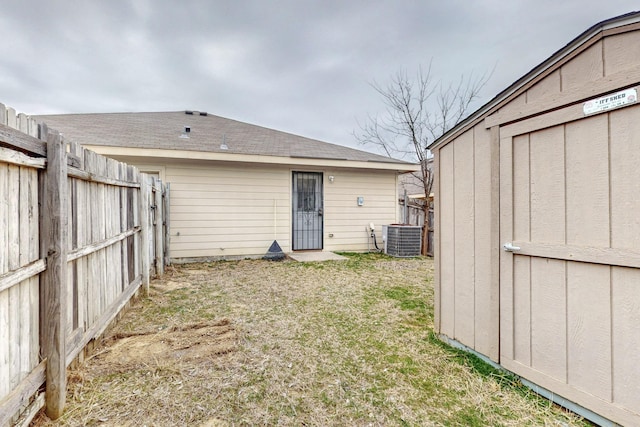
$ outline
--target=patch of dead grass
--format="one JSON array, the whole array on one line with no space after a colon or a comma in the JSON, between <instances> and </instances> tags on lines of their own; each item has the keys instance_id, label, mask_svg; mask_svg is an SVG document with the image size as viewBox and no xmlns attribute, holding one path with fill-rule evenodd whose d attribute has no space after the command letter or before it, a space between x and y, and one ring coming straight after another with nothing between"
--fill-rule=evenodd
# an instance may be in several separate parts
<instances>
[{"instance_id":1,"label":"patch of dead grass","mask_svg":"<svg viewBox=\"0 0 640 427\"><path fill-rule=\"evenodd\" d=\"M70 374L68 406L65 415L55 423L39 418L39 425L180 425L213 426L252 425L360 425L364 426L417 425L580 425L581 420L490 375L482 375L446 347L433 342L432 261L423 259L394 259L378 255L351 255L349 261L317 263L243 261L188 265L172 268L164 279L153 283L151 295L131 309L91 359Z\"/></svg>"}]
</instances>

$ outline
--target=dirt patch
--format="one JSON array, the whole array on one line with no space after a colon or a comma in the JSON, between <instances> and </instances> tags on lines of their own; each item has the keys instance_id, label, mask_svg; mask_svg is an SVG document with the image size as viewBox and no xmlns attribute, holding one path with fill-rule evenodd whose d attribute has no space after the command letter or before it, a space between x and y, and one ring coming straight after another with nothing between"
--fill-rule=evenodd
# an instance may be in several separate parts
<instances>
[{"instance_id":1,"label":"dirt patch","mask_svg":"<svg viewBox=\"0 0 640 427\"><path fill-rule=\"evenodd\" d=\"M96 361L103 370L113 372L125 372L152 363L159 365L175 364L177 362L200 362L213 359L237 350L237 334L229 319L224 318L219 320L187 324L173 327L155 332L117 333L106 340L104 347L96 357Z\"/></svg>"},{"instance_id":2,"label":"dirt patch","mask_svg":"<svg viewBox=\"0 0 640 427\"><path fill-rule=\"evenodd\" d=\"M193 285L189 282L183 281L175 281L167 280L165 281L156 281L153 286L154 290L160 292L169 292L175 290L188 288Z\"/></svg>"},{"instance_id":3,"label":"dirt patch","mask_svg":"<svg viewBox=\"0 0 640 427\"><path fill-rule=\"evenodd\" d=\"M201 269L191 269L187 267L182 271L186 274L190 276L202 276L210 274L211 272L207 270Z\"/></svg>"}]
</instances>

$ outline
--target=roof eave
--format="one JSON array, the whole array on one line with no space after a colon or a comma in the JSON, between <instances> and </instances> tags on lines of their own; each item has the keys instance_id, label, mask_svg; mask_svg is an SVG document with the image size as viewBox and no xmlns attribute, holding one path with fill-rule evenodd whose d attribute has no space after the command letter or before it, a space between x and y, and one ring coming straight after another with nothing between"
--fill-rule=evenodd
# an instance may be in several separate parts
<instances>
[{"instance_id":1,"label":"roof eave","mask_svg":"<svg viewBox=\"0 0 640 427\"><path fill-rule=\"evenodd\" d=\"M411 163L366 161L354 160L299 157L255 155L247 154L184 150L156 149L94 145L82 145L86 148L106 156L135 157L143 157L149 159L174 159L215 161L287 165L300 165L320 167L333 167L361 169L389 170L403 173L416 171L420 171L420 165Z\"/></svg>"}]
</instances>

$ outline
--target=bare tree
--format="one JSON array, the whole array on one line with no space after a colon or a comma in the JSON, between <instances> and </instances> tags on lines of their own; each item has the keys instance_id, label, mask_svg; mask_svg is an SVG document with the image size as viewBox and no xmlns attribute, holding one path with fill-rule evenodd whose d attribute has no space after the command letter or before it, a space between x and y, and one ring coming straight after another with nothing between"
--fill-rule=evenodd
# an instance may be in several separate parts
<instances>
[{"instance_id":1,"label":"bare tree","mask_svg":"<svg viewBox=\"0 0 640 427\"><path fill-rule=\"evenodd\" d=\"M427 200L424 204L425 226L423 230L423 255L427 250L427 234L432 225L429 220L429 208L428 197L432 190L433 182L433 173L429 163L431 155L427 146L465 118L472 102L478 98L480 91L488 81L490 74L462 76L456 81L447 84L433 78L431 63L425 71L421 66L417 72L415 78L411 78L406 71L402 70L396 73L387 85L383 86L375 82L370 84L382 98L386 108L382 116L369 116L364 124L359 124L360 131L354 134L360 143L377 146L390 157L415 161L421 165L420 172L414 174L421 183Z\"/></svg>"}]
</instances>

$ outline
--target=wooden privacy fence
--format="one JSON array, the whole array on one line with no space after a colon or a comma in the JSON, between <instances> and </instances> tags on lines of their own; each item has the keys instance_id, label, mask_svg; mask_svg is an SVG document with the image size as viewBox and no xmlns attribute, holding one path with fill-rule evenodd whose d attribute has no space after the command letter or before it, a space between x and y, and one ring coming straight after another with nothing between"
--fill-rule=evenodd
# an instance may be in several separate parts
<instances>
[{"instance_id":1,"label":"wooden privacy fence","mask_svg":"<svg viewBox=\"0 0 640 427\"><path fill-rule=\"evenodd\" d=\"M168 193L162 183L126 164L101 156L74 143L67 144L58 133L0 104L0 426L28 423L44 405L50 418L58 418L64 409L66 386L66 369L91 341L100 336L142 285L148 290L150 274L162 274L166 256L168 225L164 215L168 206Z\"/></svg>"}]
</instances>

